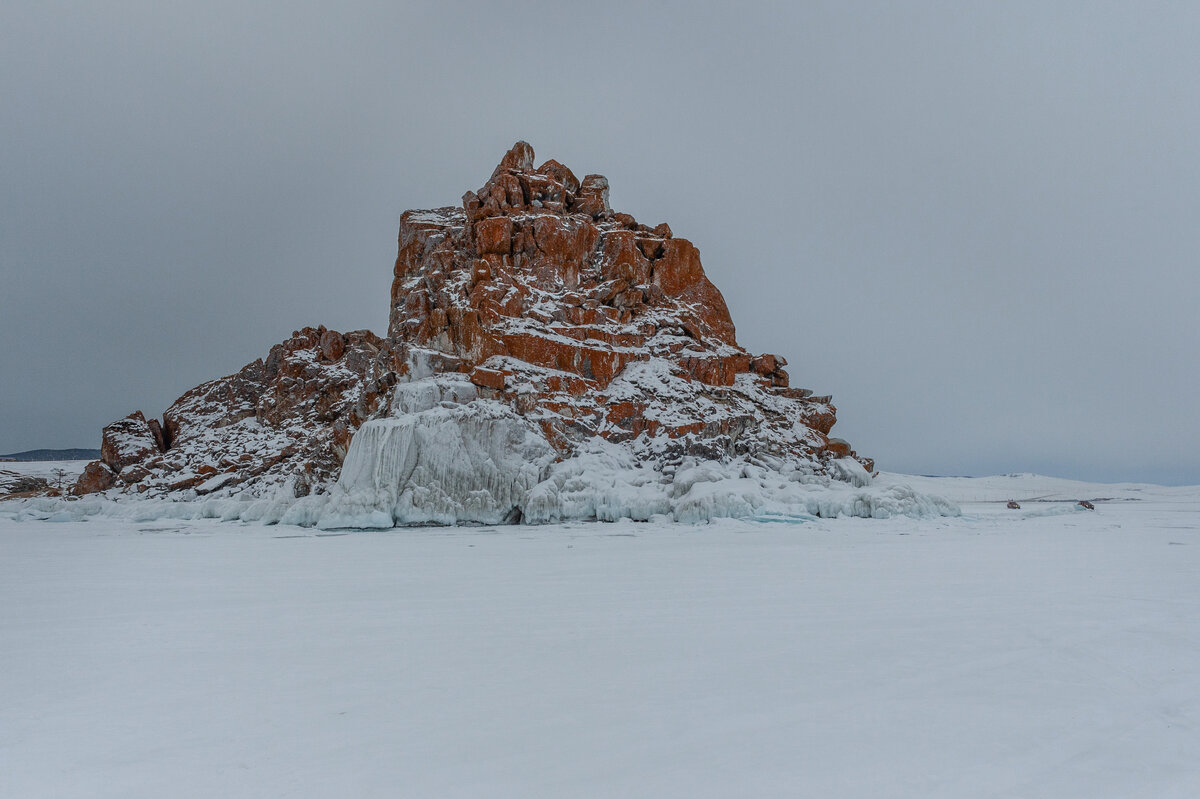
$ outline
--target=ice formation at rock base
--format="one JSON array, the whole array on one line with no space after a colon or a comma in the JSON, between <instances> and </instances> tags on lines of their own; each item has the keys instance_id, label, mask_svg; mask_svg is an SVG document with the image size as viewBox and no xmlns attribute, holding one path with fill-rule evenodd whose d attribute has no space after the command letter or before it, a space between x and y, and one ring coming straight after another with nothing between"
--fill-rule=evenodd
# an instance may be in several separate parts
<instances>
[{"instance_id":1,"label":"ice formation at rock base","mask_svg":"<svg viewBox=\"0 0 1200 799\"><path fill-rule=\"evenodd\" d=\"M595 451L552 465L547 478L533 485L507 514L500 515L495 496L482 491L454 494L454 483L430 487L418 495L404 496L393 487L366 491L358 485L336 485L324 494L295 498L286 490L261 498L244 493L175 499L153 499L91 495L71 501L51 498L27 499L0 505L1 515L20 520L74 521L92 516L147 521L166 518L186 519L205 518L272 524L288 524L325 530L380 529L419 524L459 525L631 520L635 521L699 523L722 518L739 518L765 522L801 522L818 518L856 517L871 518L958 516L956 504L902 485L859 487L821 475L769 468L738 461L723 463L708 461L684 462L674 474L628 461L629 452L598 442ZM517 481L504 477L508 486Z\"/></svg>"},{"instance_id":2,"label":"ice formation at rock base","mask_svg":"<svg viewBox=\"0 0 1200 799\"><path fill-rule=\"evenodd\" d=\"M306 327L237 374L201 385L181 397L158 421L138 412L105 428L101 460L88 466L74 493L93 496L73 502L70 512L203 515L334 528L383 528L397 525L671 519L692 522L721 517L891 516L956 513L954 505L898 487L872 486L873 463L830 434L837 415L829 397L791 386L785 358L742 350L722 295L704 274L696 248L663 223L651 228L609 207L607 179L595 174L580 179L556 160L535 168L532 148L521 141L508 152L483 188L464 195L461 207L407 212L401 217L387 337Z\"/></svg>"}]
</instances>

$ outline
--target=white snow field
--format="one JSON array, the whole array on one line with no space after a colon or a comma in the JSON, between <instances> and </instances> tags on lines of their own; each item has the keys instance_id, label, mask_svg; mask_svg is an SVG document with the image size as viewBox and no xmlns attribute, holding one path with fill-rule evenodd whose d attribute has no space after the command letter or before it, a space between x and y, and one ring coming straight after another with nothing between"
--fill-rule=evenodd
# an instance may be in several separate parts
<instances>
[{"instance_id":1,"label":"white snow field","mask_svg":"<svg viewBox=\"0 0 1200 799\"><path fill-rule=\"evenodd\" d=\"M1027 475L973 480L882 476L883 485L903 483L960 503L963 516L770 522L726 519L704 524L619 522L403 529L348 533L207 519L141 522L102 516L62 522L0 520L0 797L28 797L1021 797L1200 797L1200 487L1099 486ZM1103 497L1093 512L1077 509L1073 499Z\"/></svg>"},{"instance_id":2,"label":"white snow field","mask_svg":"<svg viewBox=\"0 0 1200 799\"><path fill-rule=\"evenodd\" d=\"M89 462L88 460L66 460L64 461L0 461L0 469L48 479L53 478L56 470L61 469L72 482L77 479Z\"/></svg>"},{"instance_id":3,"label":"white snow field","mask_svg":"<svg viewBox=\"0 0 1200 799\"><path fill-rule=\"evenodd\" d=\"M40 477L50 482L57 480L59 476L55 473L61 469L63 481L72 485L81 474L89 461L85 460L68 460L64 461L0 461L0 472L7 472L35 477Z\"/></svg>"}]
</instances>

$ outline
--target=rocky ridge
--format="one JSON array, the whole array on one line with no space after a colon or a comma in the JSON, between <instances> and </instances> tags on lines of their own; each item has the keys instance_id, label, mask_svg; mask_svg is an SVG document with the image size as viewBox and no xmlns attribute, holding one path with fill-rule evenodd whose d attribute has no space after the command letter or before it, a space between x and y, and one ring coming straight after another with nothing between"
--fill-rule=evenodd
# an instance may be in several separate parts
<instances>
[{"instance_id":1,"label":"rocky ridge","mask_svg":"<svg viewBox=\"0 0 1200 799\"><path fill-rule=\"evenodd\" d=\"M604 448L610 461L624 458L668 487L682 467L733 462L803 481L867 483L874 464L829 434L837 416L829 397L791 386L784 357L752 354L738 345L734 325L720 291L705 276L696 247L662 223L651 227L610 208L608 180L599 175L577 176L554 159L535 167L532 147L518 141L479 190L466 192L459 206L406 212L401 216L387 336L306 327L236 374L206 383L181 396L158 420L135 413L104 428L101 459L89 465L74 491L188 500L203 497L267 499L324 507L312 498L361 488L352 505L373 507L396 523L563 518L557 510L531 516L532 497L544 497L573 461ZM523 469L517 482L496 465L507 457L498 451L467 474L436 454L426 429L470 439L486 450L492 436L518 442L535 469ZM363 425L391 427L363 439L399 449L386 469L379 453L359 453L352 478L336 481Z\"/></svg>"},{"instance_id":2,"label":"rocky ridge","mask_svg":"<svg viewBox=\"0 0 1200 799\"><path fill-rule=\"evenodd\" d=\"M158 420L138 411L103 428L100 459L88 465L75 487L77 495L111 490L156 496L201 496L238 487L261 490L287 485L295 496L303 496L314 488L321 490L335 479L354 432L373 413L396 378L382 370L390 352L386 341L368 331L341 333L321 327L306 327L233 375L204 383L181 396Z\"/></svg>"}]
</instances>

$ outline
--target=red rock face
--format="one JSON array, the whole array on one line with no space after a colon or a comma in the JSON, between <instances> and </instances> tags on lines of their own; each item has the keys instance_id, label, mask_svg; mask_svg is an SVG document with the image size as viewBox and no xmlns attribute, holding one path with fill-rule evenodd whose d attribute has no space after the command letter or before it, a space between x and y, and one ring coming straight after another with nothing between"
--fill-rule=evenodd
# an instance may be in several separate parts
<instances>
[{"instance_id":1,"label":"red rock face","mask_svg":"<svg viewBox=\"0 0 1200 799\"><path fill-rule=\"evenodd\" d=\"M678 362L696 364L695 379L728 386L735 371L747 371L736 343L735 329L721 293L705 276L697 249L685 239L674 238L668 225L643 226L627 214L614 213L608 205L608 180L589 174L580 184L569 169L553 159L534 170L531 148L522 141L506 154L484 188L464 195L463 207L407 212L401 221L389 330L389 338L445 352L474 366L495 355L505 355L608 383L627 363L643 358L629 346L642 347L660 331L680 329L691 338L691 353ZM731 362L725 349L736 350L740 357Z\"/></svg>"},{"instance_id":2,"label":"red rock face","mask_svg":"<svg viewBox=\"0 0 1200 799\"><path fill-rule=\"evenodd\" d=\"M591 174L579 181L571 170L553 159L535 168L532 147L519 141L503 158L484 187L464 194L462 206L408 212L402 216L392 294L389 339L442 353L478 385L538 420L550 439L565 452L590 434L618 440L645 435L706 442L693 449L720 455L751 450L753 440L777 454L819 458L855 455L845 442L827 437L837 418L828 398L790 388L785 358L769 354L755 357L737 345L735 328L722 295L704 273L698 249L664 223L650 227L610 208L608 180ZM688 402L670 407L652 397L617 401L607 387L633 363L666 361L672 374L687 381L695 415L675 413ZM745 385L753 395L736 413L716 390ZM556 387L565 378L576 380L575 391L566 394ZM709 413L702 413L703 400L713 405Z\"/></svg>"},{"instance_id":3,"label":"red rock face","mask_svg":"<svg viewBox=\"0 0 1200 799\"><path fill-rule=\"evenodd\" d=\"M110 489L116 482L116 474L102 461L93 461L87 465L74 486L73 493L81 495L82 494L94 493Z\"/></svg>"},{"instance_id":4,"label":"red rock face","mask_svg":"<svg viewBox=\"0 0 1200 799\"><path fill-rule=\"evenodd\" d=\"M828 437L837 413L828 398L790 387L785 358L768 354L755 357L737 344L735 327L721 293L705 275L697 248L664 223L650 227L610 208L608 180L592 173L579 180L568 167L552 159L535 168L533 148L521 141L507 152L483 188L465 193L461 206L404 212L400 222L387 340L362 330L343 334L320 327L302 329L236 374L200 385L180 397L157 422L137 412L104 428L101 462L90 465L75 490L80 493L116 488L161 494L290 486L297 497L333 482L354 434L364 421L387 410L395 384L434 373L461 373L481 398L506 402L536 425L565 458L590 437L628 443L652 458L745 456L795 458L818 464L825 459L856 455L846 442Z\"/></svg>"}]
</instances>

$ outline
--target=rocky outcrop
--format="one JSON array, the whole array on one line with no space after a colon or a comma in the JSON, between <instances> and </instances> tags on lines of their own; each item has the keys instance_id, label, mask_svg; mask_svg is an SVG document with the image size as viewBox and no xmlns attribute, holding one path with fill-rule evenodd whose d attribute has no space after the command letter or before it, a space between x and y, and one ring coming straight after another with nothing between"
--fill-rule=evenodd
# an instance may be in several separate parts
<instances>
[{"instance_id":1,"label":"rocky outcrop","mask_svg":"<svg viewBox=\"0 0 1200 799\"><path fill-rule=\"evenodd\" d=\"M646 467L665 475L684 459L802 464L804 472L841 479L871 472L874 464L829 434L837 415L829 397L791 386L784 357L743 350L724 298L704 272L697 247L662 223L649 226L611 208L608 181L595 173L581 178L553 159L536 166L532 147L518 141L481 188L465 193L459 206L406 212L401 216L387 336L306 327L236 374L203 384L181 396L157 421L136 412L104 429L101 460L88 467L75 492L114 490L174 496L288 493L295 497L324 494L337 478L356 431L371 420L380 420L373 434L389 452L355 456L356 473L369 471L384 459L410 482L441 469L471 491L499 491L479 505L479 521L512 518L510 506L519 492L531 492L537 476L524 467L519 478L492 475L490 461L474 463L425 451L454 424L485 411L513 439L519 426L546 444L547 463L569 460L596 441L619 447ZM391 497L429 495L419 485L380 487L374 471L361 482ZM459 409L416 424L394 420L442 407ZM454 520L456 497L450 496L429 520ZM395 458L411 458L412 470L396 467ZM393 518L420 521L420 510Z\"/></svg>"},{"instance_id":2,"label":"rocky outcrop","mask_svg":"<svg viewBox=\"0 0 1200 799\"><path fill-rule=\"evenodd\" d=\"M113 470L102 461L93 461L87 465L78 479L73 492L79 494L93 493L107 490L116 484L116 475Z\"/></svg>"},{"instance_id":3,"label":"rocky outcrop","mask_svg":"<svg viewBox=\"0 0 1200 799\"><path fill-rule=\"evenodd\" d=\"M114 472L118 473L126 467L140 462L163 449L161 426L155 421L153 429L140 410L136 411L125 418L109 425L103 429L100 460Z\"/></svg>"},{"instance_id":4,"label":"rocky outcrop","mask_svg":"<svg viewBox=\"0 0 1200 799\"><path fill-rule=\"evenodd\" d=\"M554 159L535 168L532 147L521 141L508 152L483 188L465 194L461 206L408 212L402 215L392 290L389 339L440 353L450 369L467 371L486 397L504 401L539 423L550 441L566 455L590 436L622 441L641 437L667 439L666 451L714 456L754 453L799 457L857 457L844 441L827 438L837 416L829 398L790 388L785 358L770 354L755 356L737 345L735 327L721 293L705 275L697 248L663 224L649 226L610 208L608 180L596 174L580 179Z\"/></svg>"},{"instance_id":5,"label":"rocky outcrop","mask_svg":"<svg viewBox=\"0 0 1200 799\"><path fill-rule=\"evenodd\" d=\"M32 476L6 470L0 468L0 499L7 499L13 497L22 497L45 494L51 491L51 486L48 480L42 477Z\"/></svg>"},{"instance_id":6,"label":"rocky outcrop","mask_svg":"<svg viewBox=\"0 0 1200 799\"><path fill-rule=\"evenodd\" d=\"M185 393L164 412L162 424L137 412L104 428L102 439L102 458L89 466L73 489L79 494L105 490L114 486L154 496L192 490L204 493L206 486L217 484L227 492L248 485L256 488L289 486L299 495L335 479L355 430L374 413L397 377L389 365L393 354L386 342L367 330L342 333L321 327L306 327L271 349L266 358L254 361L234 375L205 383Z\"/></svg>"}]
</instances>

